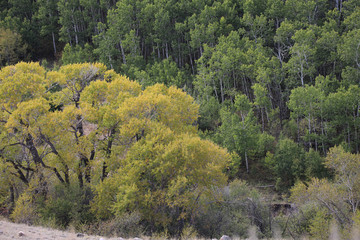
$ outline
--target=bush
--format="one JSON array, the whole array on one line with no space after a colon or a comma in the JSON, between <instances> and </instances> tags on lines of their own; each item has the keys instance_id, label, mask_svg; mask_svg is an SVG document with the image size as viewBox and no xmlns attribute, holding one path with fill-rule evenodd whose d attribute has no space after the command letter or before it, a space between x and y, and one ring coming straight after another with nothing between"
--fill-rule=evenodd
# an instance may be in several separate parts
<instances>
[{"instance_id":1,"label":"bush","mask_svg":"<svg viewBox=\"0 0 360 240\"><path fill-rule=\"evenodd\" d=\"M14 222L21 223L30 224L34 224L38 218L37 210L36 208L36 204L34 200L34 197L27 191L20 195L20 196L16 201L14 210L10 217Z\"/></svg>"},{"instance_id":2,"label":"bush","mask_svg":"<svg viewBox=\"0 0 360 240\"><path fill-rule=\"evenodd\" d=\"M71 222L76 228L84 223L88 224L94 221L95 217L93 215L89 210L89 202L92 198L90 190L86 188L82 189L76 186L56 185L52 193L50 192L47 200L44 207L40 210L42 221L54 221L58 227L63 228L67 228Z\"/></svg>"},{"instance_id":3,"label":"bush","mask_svg":"<svg viewBox=\"0 0 360 240\"><path fill-rule=\"evenodd\" d=\"M138 236L138 237L143 235L145 230L141 223L141 216L137 211L132 213L126 213L121 216L111 219L107 221L102 221L94 223L90 225L83 225L83 231L90 234L99 235L110 237L114 237L118 236L119 237L128 238Z\"/></svg>"},{"instance_id":4,"label":"bush","mask_svg":"<svg viewBox=\"0 0 360 240\"><path fill-rule=\"evenodd\" d=\"M311 222L314 217L316 213L318 208L313 204L307 204L302 206L296 211L289 215L280 215L274 218L274 220L279 226L281 230L283 237L291 237L296 239L300 239L304 234L308 232Z\"/></svg>"},{"instance_id":5,"label":"bush","mask_svg":"<svg viewBox=\"0 0 360 240\"><path fill-rule=\"evenodd\" d=\"M38 222L40 205L41 207L44 203L44 201L46 194L47 189L46 182L38 180L34 180L29 183L28 188L20 194L19 198L16 200L15 205L14 211L11 213L10 218L14 221L18 223L34 224L34 223Z\"/></svg>"},{"instance_id":6,"label":"bush","mask_svg":"<svg viewBox=\"0 0 360 240\"><path fill-rule=\"evenodd\" d=\"M208 202L202 205L209 206L205 209L200 209L201 212L195 220L195 226L197 231L202 237L211 238L220 238L222 234L233 236L247 237L249 228L254 225L260 233L261 236L270 236L270 227L268 222L269 216L269 211L259 192L248 186L246 182L239 180L235 180L226 188L221 191L220 196L223 201L213 202ZM206 201L206 199L202 199L202 201Z\"/></svg>"}]
</instances>

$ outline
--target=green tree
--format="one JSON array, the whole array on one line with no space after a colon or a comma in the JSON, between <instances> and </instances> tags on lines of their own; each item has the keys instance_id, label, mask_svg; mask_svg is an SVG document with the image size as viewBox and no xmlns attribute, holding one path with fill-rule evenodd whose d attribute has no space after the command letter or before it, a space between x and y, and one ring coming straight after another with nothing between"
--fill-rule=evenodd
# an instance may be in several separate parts
<instances>
[{"instance_id":1,"label":"green tree","mask_svg":"<svg viewBox=\"0 0 360 240\"><path fill-rule=\"evenodd\" d=\"M38 6L38 10L36 14L35 13L35 17L40 23L41 28L40 32L41 36L46 37L50 36L51 34L51 38L53 49L53 53L55 57L57 53L57 43L59 28L58 24L59 18L59 14L57 8L57 1L51 0L41 0L36 2Z\"/></svg>"},{"instance_id":2,"label":"green tree","mask_svg":"<svg viewBox=\"0 0 360 240\"><path fill-rule=\"evenodd\" d=\"M340 144L344 141L348 146L348 148L356 152L359 152L358 129L359 122L358 115L359 103L358 99L359 93L359 86L351 85L346 91L344 88L340 88L335 92L329 94L324 103L324 114L328 121L329 126L329 130L336 128L338 128L339 133L331 132L332 143L333 145Z\"/></svg>"},{"instance_id":3,"label":"green tree","mask_svg":"<svg viewBox=\"0 0 360 240\"><path fill-rule=\"evenodd\" d=\"M274 154L270 153L267 156L265 160L268 167L273 171L276 178L276 188L281 191L287 191L295 184L296 180L305 180L305 168L306 170L305 161L305 154L304 150L300 147L296 143L289 139L283 139L278 142Z\"/></svg>"},{"instance_id":4,"label":"green tree","mask_svg":"<svg viewBox=\"0 0 360 240\"><path fill-rule=\"evenodd\" d=\"M316 127L318 118L322 119L321 118L321 110L323 109L324 101L324 93L319 89L313 86L306 85L303 87L299 87L292 90L289 98L288 106L291 111L291 117L296 120L298 124L298 128L300 128L299 123L300 119L306 119L307 122L308 132L305 137L308 141L309 148L313 147L313 140L316 150L318 147L318 142L316 136L317 132L318 132ZM300 129L298 129L298 135L300 135Z\"/></svg>"},{"instance_id":5,"label":"green tree","mask_svg":"<svg viewBox=\"0 0 360 240\"><path fill-rule=\"evenodd\" d=\"M18 33L14 32L9 29L0 28L0 65L2 66L14 64L20 60L26 60L27 58L27 45L23 43L22 37Z\"/></svg>"},{"instance_id":6,"label":"green tree","mask_svg":"<svg viewBox=\"0 0 360 240\"><path fill-rule=\"evenodd\" d=\"M253 103L260 111L262 126L262 130L264 133L265 127L265 118L266 116L266 121L269 122L268 113L269 108L270 110L270 106L271 104L268 96L268 92L267 89L260 84L257 83L251 86L254 92L255 98L254 103Z\"/></svg>"},{"instance_id":7,"label":"green tree","mask_svg":"<svg viewBox=\"0 0 360 240\"><path fill-rule=\"evenodd\" d=\"M221 121L221 125L218 130L218 134L219 140L223 146L229 149L230 151L235 152L245 161L245 166L247 174L250 172L249 163L249 158L252 158L255 150L256 150L256 144L259 131L253 112L251 108L251 103L245 95L237 95L235 99L235 112L225 107L222 108L220 112ZM240 163L234 163L234 166L238 166ZM236 174L238 170L234 169Z\"/></svg>"},{"instance_id":8,"label":"green tree","mask_svg":"<svg viewBox=\"0 0 360 240\"><path fill-rule=\"evenodd\" d=\"M166 85L169 86L186 87L186 82L187 84L186 78L189 78L188 77L185 72L178 68L175 62L170 59L165 59L161 61L162 62L151 64L153 65L148 65L147 69L146 70L146 75L145 79L140 79L143 86L147 86L152 85L156 83L161 83Z\"/></svg>"},{"instance_id":9,"label":"green tree","mask_svg":"<svg viewBox=\"0 0 360 240\"><path fill-rule=\"evenodd\" d=\"M359 47L359 40L360 32L359 28L354 30L350 31L342 36L342 41L339 45L338 48L338 52L340 56L340 59L346 64L346 68L344 69L343 70L343 76L344 80L351 84L358 84L359 74L360 62L359 57L360 51L358 45Z\"/></svg>"},{"instance_id":10,"label":"green tree","mask_svg":"<svg viewBox=\"0 0 360 240\"><path fill-rule=\"evenodd\" d=\"M309 0L303 1L287 0L285 3L286 12L286 16L288 19L301 21L302 22L310 24L315 24L320 22L322 18L325 14L327 2L324 0Z\"/></svg>"},{"instance_id":11,"label":"green tree","mask_svg":"<svg viewBox=\"0 0 360 240\"><path fill-rule=\"evenodd\" d=\"M291 56L289 60L286 65L287 70L290 75L290 81L288 85L293 85L297 86L299 85L296 80L300 79L301 87L305 85L306 78L308 77L311 82L316 70L314 58L316 50L314 47L315 41L315 34L312 29L308 29L304 30L302 29L296 31L294 36L292 38L295 42L293 46L290 48L290 52Z\"/></svg>"}]
</instances>

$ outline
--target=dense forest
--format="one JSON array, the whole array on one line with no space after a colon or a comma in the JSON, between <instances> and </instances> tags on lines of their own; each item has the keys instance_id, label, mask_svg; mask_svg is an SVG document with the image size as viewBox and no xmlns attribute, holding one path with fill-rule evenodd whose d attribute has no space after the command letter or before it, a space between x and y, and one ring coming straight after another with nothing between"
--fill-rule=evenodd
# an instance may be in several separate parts
<instances>
[{"instance_id":1,"label":"dense forest","mask_svg":"<svg viewBox=\"0 0 360 240\"><path fill-rule=\"evenodd\" d=\"M217 238L224 234L242 237L248 236L248 229L255 229L259 238L277 237L327 239L334 228L343 240L351 238L360 227L360 0L61 0L0 0L0 214L18 222L64 228L70 227L91 233L126 237L138 235L187 238L194 237Z\"/></svg>"}]
</instances>

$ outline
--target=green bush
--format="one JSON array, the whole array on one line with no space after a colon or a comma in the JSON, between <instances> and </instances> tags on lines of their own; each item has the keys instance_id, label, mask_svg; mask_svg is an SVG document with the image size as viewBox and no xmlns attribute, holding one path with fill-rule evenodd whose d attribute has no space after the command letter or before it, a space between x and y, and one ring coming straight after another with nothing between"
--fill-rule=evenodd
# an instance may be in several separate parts
<instances>
[{"instance_id":1,"label":"green bush","mask_svg":"<svg viewBox=\"0 0 360 240\"><path fill-rule=\"evenodd\" d=\"M68 227L70 223L76 228L80 225L85 223L89 223L93 222L95 218L89 210L89 203L92 197L91 194L90 189L82 189L76 186L56 185L52 193L50 192L47 200L44 207L40 210L42 221L54 221L59 228L64 228Z\"/></svg>"}]
</instances>

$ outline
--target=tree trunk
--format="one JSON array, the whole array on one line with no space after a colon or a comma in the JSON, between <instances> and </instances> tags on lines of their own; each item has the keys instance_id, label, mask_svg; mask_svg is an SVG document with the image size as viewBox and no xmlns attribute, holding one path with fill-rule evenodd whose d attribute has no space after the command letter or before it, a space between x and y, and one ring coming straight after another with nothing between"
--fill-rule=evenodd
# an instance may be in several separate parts
<instances>
[{"instance_id":1,"label":"tree trunk","mask_svg":"<svg viewBox=\"0 0 360 240\"><path fill-rule=\"evenodd\" d=\"M312 146L311 139L310 140L311 128L311 116L309 112L308 125L309 131L308 129L309 137L309 150Z\"/></svg>"},{"instance_id":2,"label":"tree trunk","mask_svg":"<svg viewBox=\"0 0 360 240\"><path fill-rule=\"evenodd\" d=\"M262 108L260 109L261 113L262 125L262 134L264 131L264 127L265 129L264 122L264 109Z\"/></svg>"},{"instance_id":3,"label":"tree trunk","mask_svg":"<svg viewBox=\"0 0 360 240\"><path fill-rule=\"evenodd\" d=\"M347 133L348 137L347 135L348 140L348 144L350 150L351 148L351 142L350 131L350 127L348 122L347 127Z\"/></svg>"},{"instance_id":4,"label":"tree trunk","mask_svg":"<svg viewBox=\"0 0 360 240\"><path fill-rule=\"evenodd\" d=\"M248 174L249 172L249 166L248 162L247 151L245 151L245 158L246 170Z\"/></svg>"},{"instance_id":5,"label":"tree trunk","mask_svg":"<svg viewBox=\"0 0 360 240\"><path fill-rule=\"evenodd\" d=\"M52 32L53 47L54 51L54 55L55 57L57 52L56 49L56 45L54 32Z\"/></svg>"},{"instance_id":6,"label":"tree trunk","mask_svg":"<svg viewBox=\"0 0 360 240\"><path fill-rule=\"evenodd\" d=\"M168 59L169 58L168 51L168 44L166 41L165 46L166 58Z\"/></svg>"},{"instance_id":7,"label":"tree trunk","mask_svg":"<svg viewBox=\"0 0 360 240\"><path fill-rule=\"evenodd\" d=\"M84 183L83 182L83 176L81 170L81 161L79 164L77 173L78 177L79 184L80 188L83 188Z\"/></svg>"},{"instance_id":8,"label":"tree trunk","mask_svg":"<svg viewBox=\"0 0 360 240\"><path fill-rule=\"evenodd\" d=\"M223 82L221 77L220 80L220 90L222 103L224 103L224 97Z\"/></svg>"},{"instance_id":9,"label":"tree trunk","mask_svg":"<svg viewBox=\"0 0 360 240\"><path fill-rule=\"evenodd\" d=\"M123 62L123 64L126 64L126 60L124 51L121 40L119 42L122 56Z\"/></svg>"}]
</instances>

